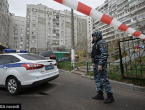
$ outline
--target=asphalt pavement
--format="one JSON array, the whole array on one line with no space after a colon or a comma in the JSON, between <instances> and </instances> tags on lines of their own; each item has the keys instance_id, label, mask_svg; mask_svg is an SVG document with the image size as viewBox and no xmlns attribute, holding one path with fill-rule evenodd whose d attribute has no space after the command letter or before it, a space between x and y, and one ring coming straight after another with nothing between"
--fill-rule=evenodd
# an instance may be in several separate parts
<instances>
[{"instance_id":1,"label":"asphalt pavement","mask_svg":"<svg viewBox=\"0 0 145 110\"><path fill-rule=\"evenodd\" d=\"M113 84L112 83L113 93L115 100L113 103L109 104L104 104L102 100L96 100L92 99L92 96L96 95L96 86L93 80L91 80L87 78L83 78L81 75L75 74L69 73L71 72L60 71L60 77L52 81L47 84L39 86L34 88L30 88L24 91L20 94L15 96L12 96L7 93L5 89L0 88L0 103L21 103L22 109L23 110L144 110L145 108L145 92L142 92L129 89ZM104 91L104 96L106 100L106 94Z\"/></svg>"},{"instance_id":2,"label":"asphalt pavement","mask_svg":"<svg viewBox=\"0 0 145 110\"><path fill-rule=\"evenodd\" d=\"M123 87L129 89L137 91L145 92L145 87L139 86L132 84L121 82L116 81L112 80L110 80L110 83L113 84ZM60 70L68 73L72 73L80 75L84 78L85 78L89 79L94 80L94 77L92 76L87 76L86 73L86 69L82 69L84 68L80 69L76 69L70 72L71 71L62 70Z\"/></svg>"}]
</instances>

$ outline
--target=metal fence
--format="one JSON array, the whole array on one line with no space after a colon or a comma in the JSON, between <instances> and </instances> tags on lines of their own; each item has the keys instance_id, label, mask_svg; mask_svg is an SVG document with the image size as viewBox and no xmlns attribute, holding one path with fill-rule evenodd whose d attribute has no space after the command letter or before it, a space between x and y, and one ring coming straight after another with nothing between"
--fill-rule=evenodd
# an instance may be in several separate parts
<instances>
[{"instance_id":1,"label":"metal fence","mask_svg":"<svg viewBox=\"0 0 145 110\"><path fill-rule=\"evenodd\" d=\"M116 74L117 73L120 74L120 66L120 62L107 62L107 65L108 69L107 70L108 74L112 74L112 73ZM86 62L86 68L87 74L89 72L93 72L93 70L92 63L90 62ZM118 73L118 72L119 72L119 73Z\"/></svg>"},{"instance_id":2,"label":"metal fence","mask_svg":"<svg viewBox=\"0 0 145 110\"><path fill-rule=\"evenodd\" d=\"M120 65L121 69L122 77L128 78L141 79L145 79L145 42L144 40L135 38L136 39L132 39L119 41L119 45L120 61Z\"/></svg>"}]
</instances>

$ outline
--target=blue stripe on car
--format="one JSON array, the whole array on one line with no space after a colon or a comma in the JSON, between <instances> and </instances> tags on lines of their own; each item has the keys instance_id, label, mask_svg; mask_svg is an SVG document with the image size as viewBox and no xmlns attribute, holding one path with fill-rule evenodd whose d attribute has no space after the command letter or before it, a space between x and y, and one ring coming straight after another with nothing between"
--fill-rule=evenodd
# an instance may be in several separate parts
<instances>
[{"instance_id":1,"label":"blue stripe on car","mask_svg":"<svg viewBox=\"0 0 145 110\"><path fill-rule=\"evenodd\" d=\"M22 64L27 64L25 63L16 63L14 64L10 64L0 65L0 68L6 67L10 68L17 67L22 67Z\"/></svg>"}]
</instances>

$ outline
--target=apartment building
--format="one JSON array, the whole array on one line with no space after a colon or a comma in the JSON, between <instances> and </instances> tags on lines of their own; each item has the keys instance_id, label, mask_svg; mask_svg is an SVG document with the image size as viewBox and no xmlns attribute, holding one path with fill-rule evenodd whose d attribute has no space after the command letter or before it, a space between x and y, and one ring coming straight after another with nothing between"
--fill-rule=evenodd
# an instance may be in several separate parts
<instances>
[{"instance_id":1,"label":"apartment building","mask_svg":"<svg viewBox=\"0 0 145 110\"><path fill-rule=\"evenodd\" d=\"M87 32L88 46L88 53L91 53L92 47L92 39L93 27L93 23L94 19L88 16L87 17Z\"/></svg>"},{"instance_id":2,"label":"apartment building","mask_svg":"<svg viewBox=\"0 0 145 110\"><path fill-rule=\"evenodd\" d=\"M77 39L78 42L84 40L82 39L87 39L87 17L85 16L78 15L77 22L78 29L77 36L78 36Z\"/></svg>"},{"instance_id":3,"label":"apartment building","mask_svg":"<svg viewBox=\"0 0 145 110\"><path fill-rule=\"evenodd\" d=\"M67 10L61 11L63 10L56 10L49 8L48 7L44 5L39 4L37 5L27 5L26 25L26 36L25 49L28 50L38 53L41 51L52 50L59 50L60 48L64 48L70 50L72 46L71 43L71 11ZM80 16L76 14L74 14L74 31L75 47L77 44L79 38L87 36L87 17Z\"/></svg>"},{"instance_id":4,"label":"apartment building","mask_svg":"<svg viewBox=\"0 0 145 110\"><path fill-rule=\"evenodd\" d=\"M35 51L39 53L41 51L51 50L55 50L59 48L59 47L63 47L65 44L65 37L64 39L65 33L65 13L64 11L56 10L51 9L44 5L39 4L37 5L27 5L26 25L26 47L25 45L26 50L28 50Z\"/></svg>"},{"instance_id":5,"label":"apartment building","mask_svg":"<svg viewBox=\"0 0 145 110\"><path fill-rule=\"evenodd\" d=\"M85 16L78 15L74 13L74 45L77 50L77 44L84 39L87 38L87 17ZM71 49L72 47L71 31L71 12L67 10L65 10L65 25L66 23L65 28L65 40L66 38L65 42L66 46L67 49Z\"/></svg>"},{"instance_id":6,"label":"apartment building","mask_svg":"<svg viewBox=\"0 0 145 110\"><path fill-rule=\"evenodd\" d=\"M142 30L139 28L145 25L145 0L106 0L102 5L96 8L96 10L97 10L110 16L127 25L128 26L133 28L142 32L145 32L145 30ZM93 29L102 31L104 39L108 42L109 46L109 51L110 53L114 53L119 50L117 44L119 40L125 39L132 35L130 35L126 33L108 25L96 20L94 23Z\"/></svg>"},{"instance_id":7,"label":"apartment building","mask_svg":"<svg viewBox=\"0 0 145 110\"><path fill-rule=\"evenodd\" d=\"M9 23L9 5L7 1L8 0L0 0L0 54L4 48L8 48L8 37Z\"/></svg>"},{"instance_id":8,"label":"apartment building","mask_svg":"<svg viewBox=\"0 0 145 110\"><path fill-rule=\"evenodd\" d=\"M65 41L65 46L66 44L65 48L67 49L71 49L72 48L72 44L71 40L72 42L71 31L71 11L65 10L64 9L65 15L65 37L64 35ZM74 38L75 46L77 42L76 38L77 40L77 24L76 26L77 22L77 17L76 16L78 15L74 14Z\"/></svg>"},{"instance_id":9,"label":"apartment building","mask_svg":"<svg viewBox=\"0 0 145 110\"><path fill-rule=\"evenodd\" d=\"M26 23L26 17L14 16L16 15L12 14L10 15L10 19L9 34L9 48L13 49L24 50L25 48L25 37Z\"/></svg>"},{"instance_id":10,"label":"apartment building","mask_svg":"<svg viewBox=\"0 0 145 110\"><path fill-rule=\"evenodd\" d=\"M47 47L47 39L49 38L49 34L52 34L48 32L50 31L46 31L49 30L48 25L50 25L53 23L51 22L48 23L49 19L48 18L48 14L47 7L40 4L38 6L36 5L27 5L27 9L26 22L26 35L25 46L26 50L33 52L40 51L42 51L46 49ZM50 30L52 30L51 27Z\"/></svg>"}]
</instances>

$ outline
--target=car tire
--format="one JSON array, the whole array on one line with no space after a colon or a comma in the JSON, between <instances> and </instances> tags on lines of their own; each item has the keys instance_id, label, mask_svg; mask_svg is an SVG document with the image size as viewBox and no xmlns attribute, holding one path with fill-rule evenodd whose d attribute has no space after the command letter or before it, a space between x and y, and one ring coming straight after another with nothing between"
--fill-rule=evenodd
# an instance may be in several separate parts
<instances>
[{"instance_id":1,"label":"car tire","mask_svg":"<svg viewBox=\"0 0 145 110\"><path fill-rule=\"evenodd\" d=\"M9 94L14 95L18 94L20 89L20 84L18 80L16 80L18 79L13 76L12 76L10 77L9 77L6 83L6 87Z\"/></svg>"}]
</instances>

